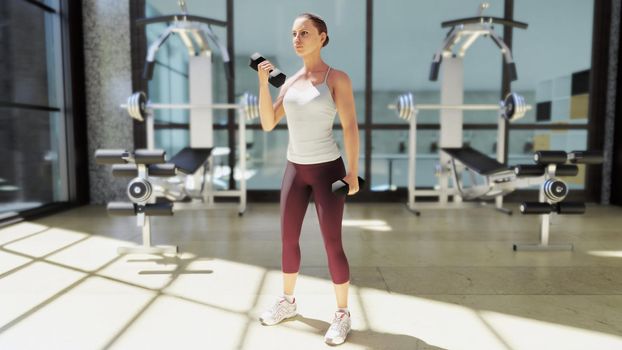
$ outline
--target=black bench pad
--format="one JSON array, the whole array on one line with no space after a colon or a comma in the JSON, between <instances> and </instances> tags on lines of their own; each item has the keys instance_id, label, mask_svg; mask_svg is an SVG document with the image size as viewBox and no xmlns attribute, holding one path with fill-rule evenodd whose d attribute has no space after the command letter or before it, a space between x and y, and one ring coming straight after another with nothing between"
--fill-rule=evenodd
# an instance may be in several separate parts
<instances>
[{"instance_id":1,"label":"black bench pad","mask_svg":"<svg viewBox=\"0 0 622 350\"><path fill-rule=\"evenodd\" d=\"M186 147L176 154L170 159L169 163L173 163L180 170L187 174L192 174L196 172L205 162L211 154L213 148L194 148Z\"/></svg>"},{"instance_id":2,"label":"black bench pad","mask_svg":"<svg viewBox=\"0 0 622 350\"><path fill-rule=\"evenodd\" d=\"M507 170L509 169L505 165L470 147L463 147L461 148L442 148L443 151L452 157L458 160L466 166L476 172L483 175L488 175Z\"/></svg>"}]
</instances>

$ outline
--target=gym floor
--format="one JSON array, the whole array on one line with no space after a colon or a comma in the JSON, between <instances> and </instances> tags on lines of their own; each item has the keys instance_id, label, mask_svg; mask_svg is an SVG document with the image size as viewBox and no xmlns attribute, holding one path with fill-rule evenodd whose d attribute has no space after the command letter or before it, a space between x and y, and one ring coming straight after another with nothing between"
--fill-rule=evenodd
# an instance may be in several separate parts
<instances>
[{"instance_id":1,"label":"gym floor","mask_svg":"<svg viewBox=\"0 0 622 350\"><path fill-rule=\"evenodd\" d=\"M174 217L153 219L153 244L178 244L181 254L175 257L158 255L116 255L116 247L141 243L141 235L134 217L108 217L103 206L86 206L31 222L24 222L0 229L0 349L80 349L93 348L158 349L315 349L330 347L322 341L336 305L314 206L310 204L301 237L302 265L296 291L299 316L274 327L261 326L256 316L281 293L279 214L278 204L250 204L244 217L238 217L235 208L179 211ZM429 209L416 218L401 204L346 204L343 239L351 267L350 305L354 327L342 349L622 349L622 242L619 237L622 224L622 207L589 206L585 216L553 216L551 231L551 242L571 242L576 246L574 252L513 252L512 243L538 242L538 218L534 216L506 216L486 207L447 210Z\"/></svg>"}]
</instances>

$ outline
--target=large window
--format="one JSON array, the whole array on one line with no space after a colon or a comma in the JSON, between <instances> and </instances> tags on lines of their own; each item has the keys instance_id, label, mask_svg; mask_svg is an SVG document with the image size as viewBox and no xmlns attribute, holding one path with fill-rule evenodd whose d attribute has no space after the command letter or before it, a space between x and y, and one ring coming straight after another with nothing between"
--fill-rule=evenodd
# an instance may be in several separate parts
<instances>
[{"instance_id":1,"label":"large window","mask_svg":"<svg viewBox=\"0 0 622 350\"><path fill-rule=\"evenodd\" d=\"M523 19L530 24L528 30L518 30L514 32L513 47L514 56L519 69L519 79L512 84L512 89L524 95L535 108L511 129L509 140L510 164L525 160L533 150L584 150L587 146L588 107L589 99L589 79L591 64L593 1L575 0L571 1L553 0L544 3L530 0L515 2L514 13L516 19ZM572 188L584 188L585 166L580 166L580 175L569 180ZM521 129L521 124L528 124L532 126L532 130ZM569 11L559 16L560 5Z\"/></svg>"},{"instance_id":2,"label":"large window","mask_svg":"<svg viewBox=\"0 0 622 350\"><path fill-rule=\"evenodd\" d=\"M181 37L173 34L157 51L153 78L148 82L149 99L154 102L168 104L185 104L190 103L189 78L189 59L190 55ZM170 157L174 155L182 149L190 144L189 120L190 114L188 109L161 109L154 112L155 134L154 146L159 149L164 149ZM212 103L227 103L227 89L229 84L233 84L226 76L221 53L210 40L209 44L212 57ZM206 0L199 2L187 1L187 12L193 15L222 21L226 21L226 0ZM228 116L228 110L213 110L213 117L214 126L213 135L214 147L227 148L229 137L227 130ZM145 17L152 17L183 13L176 1L155 0L146 0ZM229 183L230 170L227 154L215 157L215 177L214 181L217 187L223 189L228 187ZM147 25L145 31L148 46L155 41L165 30L169 23L157 23ZM226 45L227 35L226 28L214 25L210 27L218 37L220 41ZM252 138L251 134L246 138Z\"/></svg>"},{"instance_id":3,"label":"large window","mask_svg":"<svg viewBox=\"0 0 622 350\"><path fill-rule=\"evenodd\" d=\"M335 68L346 72L352 80L358 121L362 123L365 117L365 101L364 97L365 87L365 2L359 1L306 0L302 1L272 1L235 0L235 50L237 58L236 63L236 93L250 92L254 94L258 94L257 73L248 67L248 57L255 52L259 52L269 59L287 75L295 74L302 66L302 62L292 49L291 27L296 16L304 11L319 14L327 23L330 42L322 51L322 56L326 63ZM286 151L288 139L286 130L278 130L265 134L259 130L253 134L251 154L269 154L274 156L252 159L252 167L256 171L255 178L249 181L249 189L279 189L286 160ZM334 135L338 143L342 145L342 133L335 128ZM360 172L364 172L364 162L359 161ZM364 153L364 141L361 137L361 153ZM272 96L276 98L278 91L272 88ZM256 129L260 126L257 119L254 123ZM335 124L339 125L339 118L335 117ZM280 124L286 125L286 117Z\"/></svg>"},{"instance_id":4,"label":"large window","mask_svg":"<svg viewBox=\"0 0 622 350\"><path fill-rule=\"evenodd\" d=\"M352 79L361 134L360 173L365 174L365 157L370 156L371 190L390 191L405 187L407 182L408 124L387 108L400 93L413 92L417 103L440 103L441 79L431 82L428 78L433 54L438 50L449 29L440 27L443 21L478 16L482 0L420 2L404 0L367 2L351 0L294 1L210 0L206 1L187 1L189 13L227 21L226 4L233 4L235 81L227 81L220 65L220 57L214 57L214 101L225 101L227 85L234 84L236 97L246 92L257 93L257 75L248 66L248 55L259 51L289 76L302 66L291 47L290 27L296 15L303 12L314 12L323 17L328 24L330 43L321 53L330 66L346 71ZM519 79L511 84L511 90L524 96L533 109L522 119L511 125L507 142L509 164L530 162L533 150L554 149L585 149L587 133L593 1L578 0L570 2L557 0L543 4L534 0L515 2L492 0L483 12L485 16L504 17L506 3L513 4L513 19L529 24L528 29L513 29L512 51ZM464 57L463 100L465 104L498 104L501 98L503 74L502 53L489 37L482 37L473 44ZM275 131L264 134L257 119L248 123L248 188L260 190L279 189L288 141L285 118ZM180 42L159 53L156 75L150 86L152 100L166 102L187 102L187 56ZM417 149L417 187L433 187L436 183L435 173L438 162L440 115L439 111L422 111L418 114ZM496 152L498 115L496 111L464 111L463 142L493 158ZM187 130L177 125L168 130L166 124L187 124L187 111L160 111L156 120L163 124L157 132L157 142L172 153L187 144ZM175 2L164 0L148 0L147 15L180 13ZM217 146L229 146L226 113L217 112L215 141ZM365 155L365 135L370 135L371 154ZM366 43L372 46L371 67L366 57ZM224 28L213 27L224 41L228 34ZM580 176L571 186L582 189L584 179ZM366 86L367 67L371 69L372 86ZM495 32L503 38L504 27L496 24ZM371 37L366 36L368 23L374 23ZM342 143L337 117L335 136ZM230 172L221 168L222 184ZM371 88L371 101L366 101L365 90ZM216 163L229 166L227 158ZM365 115L371 115L371 123L366 123ZM150 41L156 34L147 32ZM557 15L563 6L564 16ZM271 89L274 98L279 92Z\"/></svg>"},{"instance_id":5,"label":"large window","mask_svg":"<svg viewBox=\"0 0 622 350\"><path fill-rule=\"evenodd\" d=\"M20 211L55 202L68 201L68 186L65 117L63 87L63 69L59 7L58 0L36 2L20 0L6 0L0 2L0 153L3 165L0 169L0 218L14 215Z\"/></svg>"},{"instance_id":6,"label":"large window","mask_svg":"<svg viewBox=\"0 0 622 350\"><path fill-rule=\"evenodd\" d=\"M534 108L514 126L510 126L508 142L508 164L530 163L533 150L559 149L568 151L585 149L587 136L587 113L593 7L593 1L549 2L544 6L535 1L514 1L514 20L528 22L528 29L514 29L512 50L519 79L511 84L511 90L523 95ZM446 1L430 3L395 1L390 6L378 1L374 2L373 69L373 124L392 124L374 132L372 140L372 189L381 191L406 186L408 129L407 124L387 109L387 105L394 102L397 96L406 92L413 92L417 103L440 103L440 88L444 77L435 82L429 81L428 77L432 56L439 48L448 31L440 25L443 21L476 16L481 1ZM464 104L498 104L501 96L502 76L502 57L499 50L489 38L480 38L470 47L464 58ZM422 111L418 114L417 151L417 186L429 187L437 183L434 175L438 158L438 137L439 111ZM463 142L495 158L497 132L491 129L497 122L497 112L474 112L464 111ZM482 14L503 18L504 1L489 1L490 5ZM581 174L571 185L577 188L584 187ZM569 12L566 16L557 16L560 6ZM503 26L495 26L496 33L503 37ZM483 125L484 129L476 129L477 125Z\"/></svg>"},{"instance_id":7,"label":"large window","mask_svg":"<svg viewBox=\"0 0 622 350\"><path fill-rule=\"evenodd\" d=\"M256 72L249 68L249 56L255 52L260 52L287 75L295 73L303 65L292 49L290 29L295 17L302 12L314 12L323 17L327 23L331 42L323 51L323 57L329 65L346 72L352 79L359 122L364 122L365 60L365 3L356 1L343 2L323 1L304 1L288 2L276 1L260 2L248 0L235 0L234 5L234 29L235 55L232 59L235 65L235 82L228 82L220 63L221 59L219 55L214 58L214 73L213 89L215 102L226 102L228 84L235 83L236 97L248 92L256 95L258 91ZM249 121L246 139L248 147L247 176L249 189L268 190L279 189L285 163L288 138L284 120L278 129L268 133L261 131L259 120ZM188 102L187 52L178 39L176 44L170 43L167 49L158 51L156 67L153 80L149 83L150 99L167 103ZM183 111L157 111L156 116L156 146L166 149L169 154L173 154L189 143L187 129L188 113ZM226 21L226 0L211 0L199 2L187 2L189 14ZM147 0L146 16L180 13L180 9L174 2L161 0ZM214 140L216 147L227 147L229 135L224 129L227 125L227 112L214 112L215 129ZM226 156L216 160L216 183L226 187L230 173ZM152 41L165 26L149 25L147 32L148 43ZM212 27L223 42L227 39L227 34L224 28ZM340 145L342 137L340 130L335 130L335 137ZM273 98L278 95L278 89L272 89ZM339 125L339 119L335 117L335 124ZM241 174L237 174L234 179L239 180ZM364 146L361 142L361 153Z\"/></svg>"},{"instance_id":8,"label":"large window","mask_svg":"<svg viewBox=\"0 0 622 350\"><path fill-rule=\"evenodd\" d=\"M175 103L180 104L188 102L188 56L184 44L174 35L162 45L157 52L153 77L149 82L149 99L157 103ZM186 109L160 109L154 111L155 135L155 148L166 150L168 155L172 155L188 145L189 134L186 124L188 123L189 113ZM167 27L166 23L157 23L146 26L146 36L148 45L156 40ZM153 17L161 15L156 9L147 4L146 11L146 17ZM176 128L172 125L183 125L183 128Z\"/></svg>"},{"instance_id":9,"label":"large window","mask_svg":"<svg viewBox=\"0 0 622 350\"><path fill-rule=\"evenodd\" d=\"M373 124L390 124L381 130L374 130L372 134L372 190L379 191L394 190L407 185L409 131L407 122L399 118L395 112L386 108L390 104L394 104L397 96L408 92L412 93L417 104L439 104L441 84L457 84L452 77L440 75L438 81L430 81L428 77L433 55L440 48L449 28L442 28L440 23L450 20L476 16L482 1L457 1L415 2L403 0L392 2L392 7L378 1L374 1L373 64ZM480 38L468 50L463 60L464 104L497 104L500 96L502 73L501 54L490 38ZM433 187L437 181L435 175L439 158L439 111L423 110L418 115L416 170L417 187ZM463 116L464 125L463 142L485 153L493 155L496 132L489 130L466 129L469 124L496 124L497 112L480 112L464 111ZM489 8L484 11L484 15L503 17L503 1L491 1ZM501 26L496 33L503 35Z\"/></svg>"}]
</instances>

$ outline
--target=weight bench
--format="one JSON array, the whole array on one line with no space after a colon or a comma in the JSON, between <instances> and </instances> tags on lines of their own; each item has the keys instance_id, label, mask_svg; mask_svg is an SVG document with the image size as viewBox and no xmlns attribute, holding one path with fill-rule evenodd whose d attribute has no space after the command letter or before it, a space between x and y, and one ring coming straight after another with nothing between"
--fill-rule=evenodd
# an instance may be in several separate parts
<instances>
[{"instance_id":1,"label":"weight bench","mask_svg":"<svg viewBox=\"0 0 622 350\"><path fill-rule=\"evenodd\" d=\"M454 183L461 196L466 200L479 199L486 200L501 196L514 191L516 187L511 185L512 181L516 181L516 175L513 167L511 168L488 156L479 151L468 146L460 148L442 148L443 152L450 156L450 161L451 171ZM472 172L484 176L486 183L483 185L479 185L465 188L460 178L456 164L456 160L463 164L470 172L473 184L476 182ZM503 211L511 215L511 211L501 208L496 208Z\"/></svg>"},{"instance_id":2,"label":"weight bench","mask_svg":"<svg viewBox=\"0 0 622 350\"><path fill-rule=\"evenodd\" d=\"M540 242L536 244L513 244L513 250L573 250L572 244L549 244L550 218L552 214L566 215L571 214L583 214L585 210L585 203L564 201L570 191L567 184L556 176L576 176L579 172L577 164L597 164L602 163L603 159L601 152L587 151L539 151L534 154L534 164L524 164L508 167L501 163L470 147L460 148L441 148L450 158L451 170L453 177L454 183L460 193L467 199L489 199L507 194L518 188L528 187L533 184L540 185L539 202L524 202L519 206L522 214L540 215ZM486 184L466 189L462 186L455 161L460 161L472 173L476 173L485 177ZM497 210L512 212L497 206Z\"/></svg>"},{"instance_id":3,"label":"weight bench","mask_svg":"<svg viewBox=\"0 0 622 350\"><path fill-rule=\"evenodd\" d=\"M213 164L214 148L199 148L185 147L171 158L167 163L175 166L178 171L178 176L165 179L155 179L155 184L159 186L158 189L162 192L163 196L172 201L179 202L189 199L200 199L205 203L211 200L213 188L212 184L214 167ZM209 181L207 178L207 171L210 171Z\"/></svg>"},{"instance_id":4,"label":"weight bench","mask_svg":"<svg viewBox=\"0 0 622 350\"><path fill-rule=\"evenodd\" d=\"M198 199L209 208L213 206L215 197L225 197L240 196L240 206L238 214L242 216L245 210L245 196L243 191L236 191L217 189L214 188L214 174L215 166L214 157L220 156L228 154L229 150L222 147L197 148L185 147L171 158L168 163L175 166L178 171L178 176L165 179L154 179L154 183L158 185L158 190L160 190L163 196L171 201L178 202L184 202L188 200ZM194 208L194 206L185 206L182 204L179 209L188 208Z\"/></svg>"},{"instance_id":5,"label":"weight bench","mask_svg":"<svg viewBox=\"0 0 622 350\"><path fill-rule=\"evenodd\" d=\"M188 175L193 174L202 166L206 163L211 155L213 148L196 148L186 147L180 151L172 157L169 161L169 163L173 163L178 169Z\"/></svg>"},{"instance_id":6,"label":"weight bench","mask_svg":"<svg viewBox=\"0 0 622 350\"><path fill-rule=\"evenodd\" d=\"M461 148L442 148L442 150L453 158L457 159L469 168L482 175L488 175L507 170L506 166L494 159L470 147L465 147Z\"/></svg>"}]
</instances>

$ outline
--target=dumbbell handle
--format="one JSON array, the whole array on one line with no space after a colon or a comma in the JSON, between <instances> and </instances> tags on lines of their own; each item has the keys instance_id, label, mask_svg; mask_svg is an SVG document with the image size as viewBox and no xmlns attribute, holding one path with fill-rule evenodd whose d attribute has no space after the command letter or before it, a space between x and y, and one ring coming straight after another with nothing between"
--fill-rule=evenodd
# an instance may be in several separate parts
<instances>
[{"instance_id":1,"label":"dumbbell handle","mask_svg":"<svg viewBox=\"0 0 622 350\"><path fill-rule=\"evenodd\" d=\"M277 88L281 87L284 83L286 79L285 74L275 67L274 69L270 69L268 73L270 76L268 80L270 84ZM254 70L258 71L258 65L262 62L266 60L262 55L258 53L254 53L254 54L250 56L250 61L249 66Z\"/></svg>"},{"instance_id":2,"label":"dumbbell handle","mask_svg":"<svg viewBox=\"0 0 622 350\"><path fill-rule=\"evenodd\" d=\"M332 183L332 192L337 194L340 195L347 195L349 191L349 186L346 182L341 179ZM365 184L365 180L359 176L358 179L359 185L359 189L363 188Z\"/></svg>"}]
</instances>

